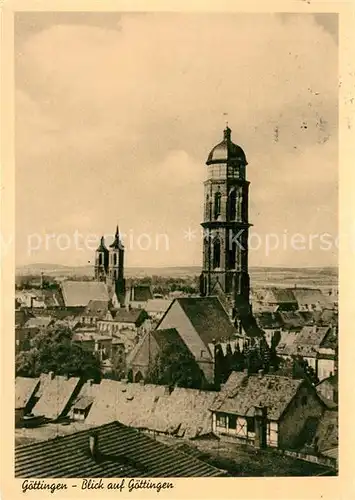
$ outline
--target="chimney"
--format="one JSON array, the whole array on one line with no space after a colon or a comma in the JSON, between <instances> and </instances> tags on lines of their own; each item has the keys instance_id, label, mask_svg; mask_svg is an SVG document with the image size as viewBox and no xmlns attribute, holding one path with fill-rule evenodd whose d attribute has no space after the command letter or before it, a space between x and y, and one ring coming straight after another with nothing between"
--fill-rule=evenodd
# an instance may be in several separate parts
<instances>
[{"instance_id":1,"label":"chimney","mask_svg":"<svg viewBox=\"0 0 355 500\"><path fill-rule=\"evenodd\" d=\"M89 435L89 444L90 454L92 458L96 461L98 457L98 434L96 433Z\"/></svg>"},{"instance_id":2,"label":"chimney","mask_svg":"<svg viewBox=\"0 0 355 500\"><path fill-rule=\"evenodd\" d=\"M243 371L244 374L247 375L248 375L248 370L246 367Z\"/></svg>"},{"instance_id":3,"label":"chimney","mask_svg":"<svg viewBox=\"0 0 355 500\"><path fill-rule=\"evenodd\" d=\"M261 378L262 378L264 374L264 370L263 369L259 369L261 370L258 370L258 377Z\"/></svg>"},{"instance_id":4,"label":"chimney","mask_svg":"<svg viewBox=\"0 0 355 500\"><path fill-rule=\"evenodd\" d=\"M142 387L145 383L144 379L141 379L139 382L139 383Z\"/></svg>"},{"instance_id":5,"label":"chimney","mask_svg":"<svg viewBox=\"0 0 355 500\"><path fill-rule=\"evenodd\" d=\"M48 375L51 381L52 380L55 378L55 375L53 371L52 371L48 373Z\"/></svg>"},{"instance_id":6,"label":"chimney","mask_svg":"<svg viewBox=\"0 0 355 500\"><path fill-rule=\"evenodd\" d=\"M94 384L94 380L93 379L89 379L88 382L88 386L90 387Z\"/></svg>"},{"instance_id":7,"label":"chimney","mask_svg":"<svg viewBox=\"0 0 355 500\"><path fill-rule=\"evenodd\" d=\"M262 406L255 406L255 411L254 415L255 421L255 447L259 449L264 449L267 445L267 408Z\"/></svg>"}]
</instances>

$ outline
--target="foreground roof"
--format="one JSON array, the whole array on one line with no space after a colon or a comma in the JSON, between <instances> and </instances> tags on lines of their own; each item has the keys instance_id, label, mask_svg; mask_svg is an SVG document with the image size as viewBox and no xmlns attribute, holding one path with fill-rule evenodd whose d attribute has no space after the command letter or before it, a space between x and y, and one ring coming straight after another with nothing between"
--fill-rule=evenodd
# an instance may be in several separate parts
<instances>
[{"instance_id":1,"label":"foreground roof","mask_svg":"<svg viewBox=\"0 0 355 500\"><path fill-rule=\"evenodd\" d=\"M90 301L102 301L109 302L109 296L106 284L102 282L88 281L64 281L62 284L62 291L64 302L66 307L86 307Z\"/></svg>"},{"instance_id":2,"label":"foreground roof","mask_svg":"<svg viewBox=\"0 0 355 500\"><path fill-rule=\"evenodd\" d=\"M267 407L268 415L268 420L279 420L288 405L294 397L304 381L276 375L249 375L243 372L233 372L230 376L216 401L211 409L217 412L229 413L241 416L254 416L254 406L260 406Z\"/></svg>"},{"instance_id":3,"label":"foreground roof","mask_svg":"<svg viewBox=\"0 0 355 500\"><path fill-rule=\"evenodd\" d=\"M15 452L15 477L21 477L55 478L96 477L216 477L225 475L224 472L198 459L176 450L169 446L165 445L134 429L129 428L117 422L113 422L95 429L98 439L98 456L96 461L90 452L89 441L92 429L46 441L18 447Z\"/></svg>"}]
</instances>

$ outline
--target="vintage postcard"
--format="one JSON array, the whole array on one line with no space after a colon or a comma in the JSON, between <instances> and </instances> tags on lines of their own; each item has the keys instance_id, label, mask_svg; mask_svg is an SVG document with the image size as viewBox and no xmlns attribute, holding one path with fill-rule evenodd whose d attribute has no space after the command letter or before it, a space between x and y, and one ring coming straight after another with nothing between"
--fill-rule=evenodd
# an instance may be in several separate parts
<instances>
[{"instance_id":1,"label":"vintage postcard","mask_svg":"<svg viewBox=\"0 0 355 500\"><path fill-rule=\"evenodd\" d=\"M212 4L126 2L14 3L3 6L4 121L2 171L2 317L3 403L2 438L4 456L1 489L4 500L26 494L34 498L61 497L163 496L168 498L351 498L350 469L339 451L353 438L340 414L352 415L343 378L352 350L348 340L351 310L350 265L354 247L349 166L354 88L349 20L355 14L352 4L305 2Z\"/></svg>"}]
</instances>

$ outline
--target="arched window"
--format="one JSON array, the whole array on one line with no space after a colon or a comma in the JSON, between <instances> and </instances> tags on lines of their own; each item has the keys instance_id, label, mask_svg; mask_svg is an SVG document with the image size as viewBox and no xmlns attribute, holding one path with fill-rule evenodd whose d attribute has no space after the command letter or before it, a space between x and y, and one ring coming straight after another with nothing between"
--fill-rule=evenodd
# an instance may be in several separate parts
<instances>
[{"instance_id":1,"label":"arched window","mask_svg":"<svg viewBox=\"0 0 355 500\"><path fill-rule=\"evenodd\" d=\"M208 220L209 220L211 216L210 209L210 199L208 194L206 197L205 214L205 219Z\"/></svg>"},{"instance_id":2,"label":"arched window","mask_svg":"<svg viewBox=\"0 0 355 500\"><path fill-rule=\"evenodd\" d=\"M114 253L113 256L113 265L116 266L117 264L117 253Z\"/></svg>"},{"instance_id":3,"label":"arched window","mask_svg":"<svg viewBox=\"0 0 355 500\"><path fill-rule=\"evenodd\" d=\"M229 197L229 218L232 222L233 221L236 219L236 200L237 202L236 190L234 189L230 192Z\"/></svg>"},{"instance_id":4,"label":"arched window","mask_svg":"<svg viewBox=\"0 0 355 500\"><path fill-rule=\"evenodd\" d=\"M102 265L103 263L103 257L102 253L99 253L99 265Z\"/></svg>"},{"instance_id":5,"label":"arched window","mask_svg":"<svg viewBox=\"0 0 355 500\"><path fill-rule=\"evenodd\" d=\"M217 219L221 212L221 194L219 191L215 193L214 198L214 213L215 219Z\"/></svg>"},{"instance_id":6,"label":"arched window","mask_svg":"<svg viewBox=\"0 0 355 500\"><path fill-rule=\"evenodd\" d=\"M213 243L213 269L220 268L221 247L221 246L219 238L216 238Z\"/></svg>"},{"instance_id":7,"label":"arched window","mask_svg":"<svg viewBox=\"0 0 355 500\"><path fill-rule=\"evenodd\" d=\"M229 267L230 269L234 269L236 265L236 259L237 247L237 243L233 241L229 249Z\"/></svg>"}]
</instances>

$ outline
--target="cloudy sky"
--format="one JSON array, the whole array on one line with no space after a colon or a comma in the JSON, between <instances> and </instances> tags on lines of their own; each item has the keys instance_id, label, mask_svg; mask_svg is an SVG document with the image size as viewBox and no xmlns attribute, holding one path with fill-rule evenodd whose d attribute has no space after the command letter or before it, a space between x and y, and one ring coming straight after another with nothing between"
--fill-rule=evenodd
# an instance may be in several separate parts
<instances>
[{"instance_id":1,"label":"cloudy sky","mask_svg":"<svg viewBox=\"0 0 355 500\"><path fill-rule=\"evenodd\" d=\"M117 222L126 237L126 262L128 266L200 265L201 259L200 223L202 218L203 182L206 171L205 161L211 148L221 140L227 112L233 141L242 146L248 158L248 177L251 182L250 220L253 224L249 265L274 266L318 266L337 265L337 254L334 242L337 235L338 143L338 76L337 17L332 15L211 14L17 13L15 28L16 88L16 246L17 264L40 262L79 265L93 260L92 242L84 244L84 238L112 233ZM267 239L274 241L277 235L279 248L267 251ZM295 244L290 240L298 232L307 243ZM332 245L323 245L317 235L323 234ZM186 240L185 233L190 229L195 237Z\"/></svg>"}]
</instances>

